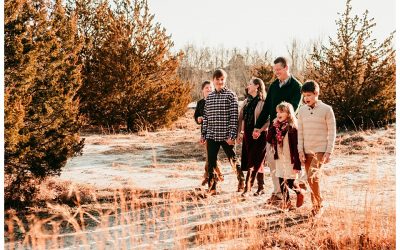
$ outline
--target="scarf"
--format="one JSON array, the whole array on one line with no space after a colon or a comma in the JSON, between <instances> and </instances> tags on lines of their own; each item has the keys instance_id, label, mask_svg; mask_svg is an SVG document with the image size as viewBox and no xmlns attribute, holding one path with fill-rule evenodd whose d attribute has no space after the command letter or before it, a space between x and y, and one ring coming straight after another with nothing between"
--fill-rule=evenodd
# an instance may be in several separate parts
<instances>
[{"instance_id":1,"label":"scarf","mask_svg":"<svg viewBox=\"0 0 400 250\"><path fill-rule=\"evenodd\" d=\"M260 99L259 96L253 97L250 95L248 95L246 104L244 107L243 111L245 126L245 128L253 128L255 122L254 115L255 110L258 103Z\"/></svg>"},{"instance_id":2,"label":"scarf","mask_svg":"<svg viewBox=\"0 0 400 250\"><path fill-rule=\"evenodd\" d=\"M273 125L275 127L276 133L276 140L279 145L279 146L283 147L283 140L285 136L288 131L289 125L287 121L280 122L279 120L276 120Z\"/></svg>"},{"instance_id":3,"label":"scarf","mask_svg":"<svg viewBox=\"0 0 400 250\"><path fill-rule=\"evenodd\" d=\"M274 159L278 159L278 146L281 148L283 148L283 141L288 131L289 127L289 123L286 121L281 122L278 120L276 120L273 124L273 126L275 130L275 135L273 141L273 145L275 150Z\"/></svg>"}]
</instances>

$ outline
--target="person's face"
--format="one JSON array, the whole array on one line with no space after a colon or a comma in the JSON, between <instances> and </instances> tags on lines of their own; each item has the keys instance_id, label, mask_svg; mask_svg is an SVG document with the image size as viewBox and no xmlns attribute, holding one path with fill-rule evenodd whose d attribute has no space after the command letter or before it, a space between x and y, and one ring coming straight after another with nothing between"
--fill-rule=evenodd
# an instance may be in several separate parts
<instances>
[{"instance_id":1,"label":"person's face","mask_svg":"<svg viewBox=\"0 0 400 250\"><path fill-rule=\"evenodd\" d=\"M249 95L256 96L258 87L258 85L255 85L251 80L247 86L247 90Z\"/></svg>"},{"instance_id":2,"label":"person's face","mask_svg":"<svg viewBox=\"0 0 400 250\"><path fill-rule=\"evenodd\" d=\"M224 87L225 83L226 80L224 76L220 76L222 77L215 78L213 79L213 83L216 90L217 91L219 91Z\"/></svg>"},{"instance_id":3,"label":"person's face","mask_svg":"<svg viewBox=\"0 0 400 250\"><path fill-rule=\"evenodd\" d=\"M305 104L311 107L314 107L316 102L318 101L318 94L315 92L303 92L303 99Z\"/></svg>"},{"instance_id":4,"label":"person's face","mask_svg":"<svg viewBox=\"0 0 400 250\"><path fill-rule=\"evenodd\" d=\"M276 63L278 64L274 64L273 69L275 76L281 81L285 80L289 76L288 71L288 66L284 67L283 68L282 63Z\"/></svg>"},{"instance_id":5,"label":"person's face","mask_svg":"<svg viewBox=\"0 0 400 250\"><path fill-rule=\"evenodd\" d=\"M279 122L281 122L286 121L289 115L288 113L282 110L278 109L276 109L277 114L277 118Z\"/></svg>"},{"instance_id":6,"label":"person's face","mask_svg":"<svg viewBox=\"0 0 400 250\"><path fill-rule=\"evenodd\" d=\"M202 91L203 95L204 98L208 98L206 97L212 92L212 88L211 84L206 84L208 85L205 85Z\"/></svg>"}]
</instances>

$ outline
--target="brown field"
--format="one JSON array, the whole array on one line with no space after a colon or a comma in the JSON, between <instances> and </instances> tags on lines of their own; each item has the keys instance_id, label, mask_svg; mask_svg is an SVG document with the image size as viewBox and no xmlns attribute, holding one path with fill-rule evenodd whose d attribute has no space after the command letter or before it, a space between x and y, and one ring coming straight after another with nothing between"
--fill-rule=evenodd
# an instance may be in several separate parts
<instances>
[{"instance_id":1,"label":"brown field","mask_svg":"<svg viewBox=\"0 0 400 250\"><path fill-rule=\"evenodd\" d=\"M242 197L234 190L237 182L224 154L220 154L225 181L220 184L222 192L218 196L206 197L204 187L200 186L204 163L204 147L198 143L199 129L192 119L193 110L177 121L172 129L165 129L155 132L142 131L136 134L87 134L84 155L69 162L61 176L50 178L41 185L41 190L36 199L36 205L24 211L7 210L5 218L5 249L188 249L395 249L396 242L395 189L395 125L379 129L338 134L333 161L325 166L321 186L326 208L321 217L317 218L308 216L312 205L308 192L304 206L293 211L283 211L276 207L265 204L272 186L269 176L265 177L267 194L260 197Z\"/></svg>"}]
</instances>

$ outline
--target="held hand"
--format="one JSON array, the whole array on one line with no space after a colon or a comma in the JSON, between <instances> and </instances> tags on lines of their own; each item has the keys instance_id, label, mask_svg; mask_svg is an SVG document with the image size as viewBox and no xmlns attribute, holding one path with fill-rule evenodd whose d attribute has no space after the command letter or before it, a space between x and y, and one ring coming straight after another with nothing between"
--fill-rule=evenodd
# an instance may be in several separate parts
<instances>
[{"instance_id":1,"label":"held hand","mask_svg":"<svg viewBox=\"0 0 400 250\"><path fill-rule=\"evenodd\" d=\"M200 140L200 144L205 144L206 141L205 138L201 137Z\"/></svg>"},{"instance_id":2,"label":"held hand","mask_svg":"<svg viewBox=\"0 0 400 250\"><path fill-rule=\"evenodd\" d=\"M204 117L200 116L197 118L197 122L200 124L203 122L203 118Z\"/></svg>"},{"instance_id":3,"label":"held hand","mask_svg":"<svg viewBox=\"0 0 400 250\"><path fill-rule=\"evenodd\" d=\"M243 135L241 134L237 137L236 142L237 144L241 144L243 140Z\"/></svg>"},{"instance_id":4,"label":"held hand","mask_svg":"<svg viewBox=\"0 0 400 250\"><path fill-rule=\"evenodd\" d=\"M299 156L300 160L303 164L305 163L306 159L304 152L299 152Z\"/></svg>"},{"instance_id":5,"label":"held hand","mask_svg":"<svg viewBox=\"0 0 400 250\"><path fill-rule=\"evenodd\" d=\"M330 155L332 154L328 153L325 153L322 160L322 163L325 164L330 162Z\"/></svg>"},{"instance_id":6,"label":"held hand","mask_svg":"<svg viewBox=\"0 0 400 250\"><path fill-rule=\"evenodd\" d=\"M258 139L259 135L260 137L260 133L259 129L254 129L253 134L252 132L253 139Z\"/></svg>"},{"instance_id":7,"label":"held hand","mask_svg":"<svg viewBox=\"0 0 400 250\"><path fill-rule=\"evenodd\" d=\"M235 144L235 140L232 140L230 137L227 141L226 139L227 144L230 145L234 145Z\"/></svg>"}]
</instances>

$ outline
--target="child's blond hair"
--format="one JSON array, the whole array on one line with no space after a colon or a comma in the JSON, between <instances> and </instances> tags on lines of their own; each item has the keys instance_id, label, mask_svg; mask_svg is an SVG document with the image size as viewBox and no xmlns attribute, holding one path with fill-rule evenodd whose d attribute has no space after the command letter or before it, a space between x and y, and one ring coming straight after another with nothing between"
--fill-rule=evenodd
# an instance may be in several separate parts
<instances>
[{"instance_id":1,"label":"child's blond hair","mask_svg":"<svg viewBox=\"0 0 400 250\"><path fill-rule=\"evenodd\" d=\"M298 127L298 122L294 112L294 108L293 108L292 104L291 104L287 102L282 102L276 106L276 110L279 110L288 113L288 121L289 125L297 129Z\"/></svg>"}]
</instances>

